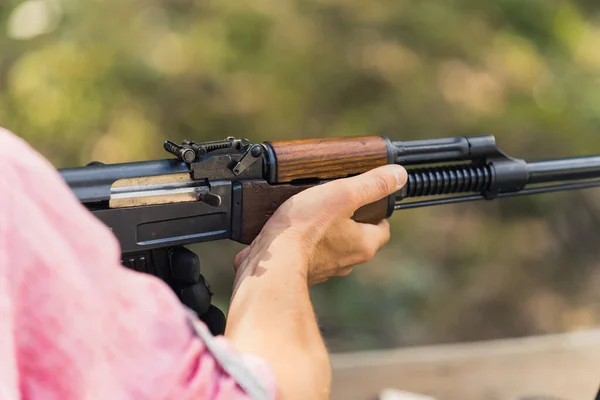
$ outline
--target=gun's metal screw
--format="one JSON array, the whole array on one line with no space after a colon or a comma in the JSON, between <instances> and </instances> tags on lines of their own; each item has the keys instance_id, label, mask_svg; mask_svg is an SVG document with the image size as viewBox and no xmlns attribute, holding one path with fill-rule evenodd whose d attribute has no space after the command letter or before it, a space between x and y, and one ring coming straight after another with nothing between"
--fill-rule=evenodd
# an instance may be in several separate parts
<instances>
[{"instance_id":1,"label":"gun's metal screw","mask_svg":"<svg viewBox=\"0 0 600 400\"><path fill-rule=\"evenodd\" d=\"M251 155L256 158L257 157L259 157L262 153L262 147L259 145L255 145L257 146L253 146L251 150Z\"/></svg>"}]
</instances>

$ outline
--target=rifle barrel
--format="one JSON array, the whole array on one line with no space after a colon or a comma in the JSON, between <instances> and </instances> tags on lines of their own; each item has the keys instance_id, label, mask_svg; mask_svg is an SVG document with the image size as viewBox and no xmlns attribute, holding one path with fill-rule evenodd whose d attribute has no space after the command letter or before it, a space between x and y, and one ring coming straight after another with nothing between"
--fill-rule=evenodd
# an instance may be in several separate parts
<instances>
[{"instance_id":1,"label":"rifle barrel","mask_svg":"<svg viewBox=\"0 0 600 400\"><path fill-rule=\"evenodd\" d=\"M494 172L489 166L481 165L474 165L466 166L461 164L453 166L408 169L409 178L405 189L396 195L396 201L395 210L407 209L481 200L486 200L485 192L492 185ZM528 175L527 184L522 190L501 193L497 194L496 198L514 197L571 190L577 190L600 187L600 156L589 156L585 157L567 158L562 159L530 162L525 165ZM421 198L422 200L403 202L406 198ZM438 196L451 195L455 196L439 198ZM422 199L427 197L435 197L431 199Z\"/></svg>"},{"instance_id":2,"label":"rifle barrel","mask_svg":"<svg viewBox=\"0 0 600 400\"><path fill-rule=\"evenodd\" d=\"M529 184L543 183L565 181L589 179L600 178L600 156L590 156L588 157L568 158L556 160L552 160L533 162L527 163L528 179Z\"/></svg>"}]
</instances>

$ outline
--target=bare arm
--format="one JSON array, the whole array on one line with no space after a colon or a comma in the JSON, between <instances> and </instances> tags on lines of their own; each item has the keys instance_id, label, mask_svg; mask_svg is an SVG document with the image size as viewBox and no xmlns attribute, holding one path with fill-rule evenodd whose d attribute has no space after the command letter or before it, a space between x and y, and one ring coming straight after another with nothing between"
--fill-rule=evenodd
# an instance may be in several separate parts
<instances>
[{"instance_id":1,"label":"bare arm","mask_svg":"<svg viewBox=\"0 0 600 400\"><path fill-rule=\"evenodd\" d=\"M269 362L277 378L280 399L328 399L331 383L331 375L329 357L318 328L308 291L308 285L324 281L331 277L348 275L354 265L367 261L389 240L389 226L386 220L377 225L355 223L351 218L355 211L362 206L378 200L400 189L406 183L406 171L400 166L385 166L361 175L312 188L295 196L281 206L252 244L236 257L237 276L229 314L226 335L240 351L260 356Z\"/></svg>"},{"instance_id":2,"label":"bare arm","mask_svg":"<svg viewBox=\"0 0 600 400\"><path fill-rule=\"evenodd\" d=\"M306 278L301 272L305 266L293 254L281 252L286 248L274 242L272 245L263 249L252 264L245 266L246 275L237 287L229 312L226 335L237 349L245 353L259 355L270 364L276 376L280 399L327 399L331 379L328 355L320 335L309 296Z\"/></svg>"}]
</instances>

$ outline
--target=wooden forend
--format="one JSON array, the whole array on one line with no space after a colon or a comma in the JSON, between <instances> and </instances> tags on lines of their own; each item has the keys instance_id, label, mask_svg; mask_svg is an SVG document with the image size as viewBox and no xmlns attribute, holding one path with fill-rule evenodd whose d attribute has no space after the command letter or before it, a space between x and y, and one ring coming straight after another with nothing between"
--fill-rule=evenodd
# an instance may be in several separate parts
<instances>
[{"instance_id":1,"label":"wooden forend","mask_svg":"<svg viewBox=\"0 0 600 400\"><path fill-rule=\"evenodd\" d=\"M308 139L270 142L276 157L277 164L276 183L290 182L294 180L315 178L324 179L340 178L365 172L388 163L388 155L386 142L383 138L376 136L362 137L331 138L317 139Z\"/></svg>"},{"instance_id":2,"label":"wooden forend","mask_svg":"<svg viewBox=\"0 0 600 400\"><path fill-rule=\"evenodd\" d=\"M241 238L233 238L244 244L250 244L259 233L268 220L283 203L288 199L298 193L313 186L308 184L302 185L283 184L271 185L262 180L242 182L242 195L243 199L242 204L242 221ZM358 222L377 224L387 217L388 207L388 197L381 200L363 207L356 211L353 219Z\"/></svg>"}]
</instances>

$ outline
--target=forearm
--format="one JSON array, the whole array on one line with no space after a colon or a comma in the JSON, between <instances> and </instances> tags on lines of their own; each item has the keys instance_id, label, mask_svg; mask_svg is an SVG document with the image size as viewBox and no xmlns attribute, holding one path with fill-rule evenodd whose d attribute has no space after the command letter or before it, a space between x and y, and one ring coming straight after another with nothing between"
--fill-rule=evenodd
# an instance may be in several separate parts
<instances>
[{"instance_id":1,"label":"forearm","mask_svg":"<svg viewBox=\"0 0 600 400\"><path fill-rule=\"evenodd\" d=\"M243 264L231 304L228 317L226 335L239 351L260 356L270 364L277 378L280 399L328 399L331 377L329 357L320 334L310 299L305 275L297 271L305 270L300 257L294 257L287 248L286 255L280 252L287 247L279 247L279 253L263 250L252 256Z\"/></svg>"}]
</instances>

